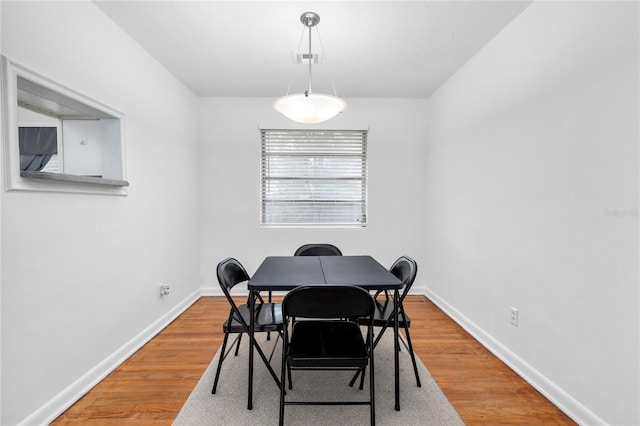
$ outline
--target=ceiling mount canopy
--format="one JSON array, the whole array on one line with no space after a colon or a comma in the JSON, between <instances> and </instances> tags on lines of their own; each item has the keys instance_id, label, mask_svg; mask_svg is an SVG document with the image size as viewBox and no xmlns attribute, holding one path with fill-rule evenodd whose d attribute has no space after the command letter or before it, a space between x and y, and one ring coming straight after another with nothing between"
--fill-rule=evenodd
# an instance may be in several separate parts
<instances>
[{"instance_id":1,"label":"ceiling mount canopy","mask_svg":"<svg viewBox=\"0 0 640 426\"><path fill-rule=\"evenodd\" d=\"M312 28L316 26L320 21L320 16L313 12L304 12L300 17L300 21L308 32L308 55L302 55L302 58L308 60L308 70L306 88L304 93L289 94L288 90L286 95L275 100L274 105L275 109L290 119L302 123L309 124L320 123L329 120L346 109L346 102L338 97L333 84L333 80L330 78L334 93L333 95L312 92L312 65L314 61L314 56L312 52ZM320 44L322 48L321 40Z\"/></svg>"},{"instance_id":2,"label":"ceiling mount canopy","mask_svg":"<svg viewBox=\"0 0 640 426\"><path fill-rule=\"evenodd\" d=\"M320 19L319 15L314 12L304 12L300 17L300 22L307 27L313 27L317 25L320 21Z\"/></svg>"}]
</instances>

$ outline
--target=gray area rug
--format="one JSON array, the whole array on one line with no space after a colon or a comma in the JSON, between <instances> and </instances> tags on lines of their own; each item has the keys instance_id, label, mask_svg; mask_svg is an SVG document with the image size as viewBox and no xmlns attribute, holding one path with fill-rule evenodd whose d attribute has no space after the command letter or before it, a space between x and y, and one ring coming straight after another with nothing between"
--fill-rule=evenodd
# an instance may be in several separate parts
<instances>
[{"instance_id":1,"label":"gray area rug","mask_svg":"<svg viewBox=\"0 0 640 426\"><path fill-rule=\"evenodd\" d=\"M244 335L238 357L230 354L224 361L216 395L211 394L220 350L216 355L187 400L173 424L177 426L216 425L278 425L279 390L259 356L254 355L254 405L252 410L247 410L248 340ZM410 357L403 346L400 355L400 367L401 411L394 411L393 333L387 331L375 349L376 415L376 424L381 426L390 425L465 425L420 360L418 365L422 386L417 388ZM292 376L294 389L286 392L290 400L364 400L368 398L368 371L363 391L347 385L354 372L293 371ZM292 426L299 425L304 426L369 425L369 406L285 406L285 425ZM271 362L276 374L280 377L281 341L272 335L271 341L266 341L266 335L259 334L256 338L268 357L274 341L278 340L278 346Z\"/></svg>"}]
</instances>

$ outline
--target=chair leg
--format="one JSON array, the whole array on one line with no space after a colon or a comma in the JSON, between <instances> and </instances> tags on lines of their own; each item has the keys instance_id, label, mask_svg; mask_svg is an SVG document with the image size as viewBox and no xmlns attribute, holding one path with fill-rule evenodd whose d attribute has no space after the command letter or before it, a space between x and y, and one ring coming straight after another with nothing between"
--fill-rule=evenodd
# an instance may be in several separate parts
<instances>
[{"instance_id":1,"label":"chair leg","mask_svg":"<svg viewBox=\"0 0 640 426\"><path fill-rule=\"evenodd\" d=\"M409 351L412 361L415 374L416 378L417 386L421 388L421 384L420 380L416 361L415 356L413 349L409 331L409 329L406 323L405 324L405 333L408 345Z\"/></svg>"},{"instance_id":2,"label":"chair leg","mask_svg":"<svg viewBox=\"0 0 640 426\"><path fill-rule=\"evenodd\" d=\"M276 383L276 385L280 387L281 385L280 379L275 372L271 366L269 360L266 356L262 350L259 345L255 344L254 347L256 351L264 363L265 366L270 374L273 378Z\"/></svg>"},{"instance_id":3,"label":"chair leg","mask_svg":"<svg viewBox=\"0 0 640 426\"><path fill-rule=\"evenodd\" d=\"M363 389L364 377L366 371L366 367L365 367L361 370L357 370L356 372L349 383L349 386L352 387L360 374L360 382L359 389L361 390ZM376 347L378 342L381 338L383 333L384 333L384 328L383 328L375 340L373 345L374 349ZM373 339L373 332L372 334L369 338ZM378 293L382 291L381 289Z\"/></svg>"},{"instance_id":4,"label":"chair leg","mask_svg":"<svg viewBox=\"0 0 640 426\"><path fill-rule=\"evenodd\" d=\"M225 334L222 346L220 352L219 360L216 372L214 383L212 390L212 394L216 393L217 386L221 370L222 363L225 357L225 351L228 339L229 333L225 333Z\"/></svg>"},{"instance_id":5,"label":"chair leg","mask_svg":"<svg viewBox=\"0 0 640 426\"><path fill-rule=\"evenodd\" d=\"M369 385L370 389L370 418L371 416L370 422L371 426L375 426L375 378L374 374L375 370L374 359L374 355L373 344L371 348L369 369L370 383ZM369 333L370 338L374 337L371 330ZM364 375L364 370L362 374Z\"/></svg>"},{"instance_id":6,"label":"chair leg","mask_svg":"<svg viewBox=\"0 0 640 426\"><path fill-rule=\"evenodd\" d=\"M363 390L364 374L366 370L366 366L365 368L361 370L357 370L349 383L349 386L352 387L354 386L355 382L360 375L360 381L359 389ZM383 329L380 334L378 336L375 341L374 346L375 347L382 336L382 334L384 331Z\"/></svg>"},{"instance_id":7,"label":"chair leg","mask_svg":"<svg viewBox=\"0 0 640 426\"><path fill-rule=\"evenodd\" d=\"M350 385L352 388L355 383L360 374L361 370L357 370L356 372L349 383L349 387Z\"/></svg>"},{"instance_id":8,"label":"chair leg","mask_svg":"<svg viewBox=\"0 0 640 426\"><path fill-rule=\"evenodd\" d=\"M234 356L238 356L240 346L242 338L242 333L240 333L237 342L236 349L234 355Z\"/></svg>"},{"instance_id":9,"label":"chair leg","mask_svg":"<svg viewBox=\"0 0 640 426\"><path fill-rule=\"evenodd\" d=\"M283 337L283 351L281 363L280 391L279 412L279 426L283 426L284 419L285 391L285 383L286 381L285 370L289 370L289 384L290 382L290 371L289 367L286 362L286 345L284 340L287 337Z\"/></svg>"},{"instance_id":10,"label":"chair leg","mask_svg":"<svg viewBox=\"0 0 640 426\"><path fill-rule=\"evenodd\" d=\"M272 303L272 291L269 291L268 294L268 303ZM271 332L267 332L267 341L270 341L271 339Z\"/></svg>"},{"instance_id":11,"label":"chair leg","mask_svg":"<svg viewBox=\"0 0 640 426\"><path fill-rule=\"evenodd\" d=\"M277 348L278 340L279 338L283 338L282 337L279 333L277 337L271 352L269 358L269 363L270 363Z\"/></svg>"},{"instance_id":12,"label":"chair leg","mask_svg":"<svg viewBox=\"0 0 640 426\"><path fill-rule=\"evenodd\" d=\"M365 377L366 367L364 367L361 371L360 373L361 377L360 381L359 390L363 390L364 381Z\"/></svg>"}]
</instances>

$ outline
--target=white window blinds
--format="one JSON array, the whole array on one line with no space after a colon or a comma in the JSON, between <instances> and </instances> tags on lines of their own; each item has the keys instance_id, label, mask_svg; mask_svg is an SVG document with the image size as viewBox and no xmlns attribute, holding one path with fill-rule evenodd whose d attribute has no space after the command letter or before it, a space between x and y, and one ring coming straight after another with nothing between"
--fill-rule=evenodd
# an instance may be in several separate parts
<instances>
[{"instance_id":1,"label":"white window blinds","mask_svg":"<svg viewBox=\"0 0 640 426\"><path fill-rule=\"evenodd\" d=\"M358 226L366 226L367 178L366 150L367 130L285 130L261 129L261 225L319 225Z\"/></svg>"}]
</instances>

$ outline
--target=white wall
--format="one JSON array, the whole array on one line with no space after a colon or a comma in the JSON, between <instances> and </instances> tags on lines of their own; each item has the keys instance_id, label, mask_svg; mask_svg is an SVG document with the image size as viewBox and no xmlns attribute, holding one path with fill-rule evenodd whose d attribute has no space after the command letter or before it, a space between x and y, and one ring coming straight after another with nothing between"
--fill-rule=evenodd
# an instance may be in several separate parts
<instances>
[{"instance_id":1,"label":"white wall","mask_svg":"<svg viewBox=\"0 0 640 426\"><path fill-rule=\"evenodd\" d=\"M328 242L336 244L346 254L371 254L388 267L398 257L404 254L414 257L420 265L424 259L424 236L416 229L423 229L424 193L425 106L426 100L370 99L347 99L348 109L339 116L326 123L325 127L369 127L368 150L369 204L368 227L356 229L272 229L259 228L260 176L260 126L280 128L292 126L292 122L273 110L272 105L273 99L259 98L208 98L200 100L200 179L202 187L202 209L200 227L201 282L208 291L221 293L215 277L215 268L218 262L229 256L239 258L251 275L266 255L291 255L300 244L312 242ZM414 287L424 286L420 270Z\"/></svg>"},{"instance_id":2,"label":"white wall","mask_svg":"<svg viewBox=\"0 0 640 426\"><path fill-rule=\"evenodd\" d=\"M582 424L639 425L639 382L638 201L639 117L638 2L536 2L518 17L430 98L430 126L426 156L426 278L430 296ZM520 322L518 329L509 324L511 306L519 308Z\"/></svg>"},{"instance_id":3,"label":"white wall","mask_svg":"<svg viewBox=\"0 0 640 426\"><path fill-rule=\"evenodd\" d=\"M103 145L107 145L109 141L103 141L101 135L101 122L97 120L62 120L62 126L64 138L64 173L77 175L94 176L104 176L102 169L102 159Z\"/></svg>"},{"instance_id":4,"label":"white wall","mask_svg":"<svg viewBox=\"0 0 640 426\"><path fill-rule=\"evenodd\" d=\"M10 426L28 417L30 423L40 423L105 370L125 356L122 347L132 349L149 330L168 318L179 304L199 294L198 267L198 242L197 106L195 97L181 84L89 2L2 2L2 54L30 69L124 113L129 196L111 196L26 192L5 192L1 193L2 223L2 342L2 423ZM172 284L172 294L164 299L158 295L160 282Z\"/></svg>"},{"instance_id":5,"label":"white wall","mask_svg":"<svg viewBox=\"0 0 640 426\"><path fill-rule=\"evenodd\" d=\"M2 270L2 257L1 242L3 241L1 213L2 209L2 198L0 195L0 421L2 418L2 392L1 388L2 378L2 341L1 337L2 323ZM0 135L3 135L5 130L2 117L4 117L4 107L0 101ZM3 176L4 172L4 157L3 150L0 150L0 176ZM2 6L0 3L0 45L1 47L3 38L1 29L2 17ZM1 83L0 86L0 99L3 99L5 95Z\"/></svg>"}]
</instances>

